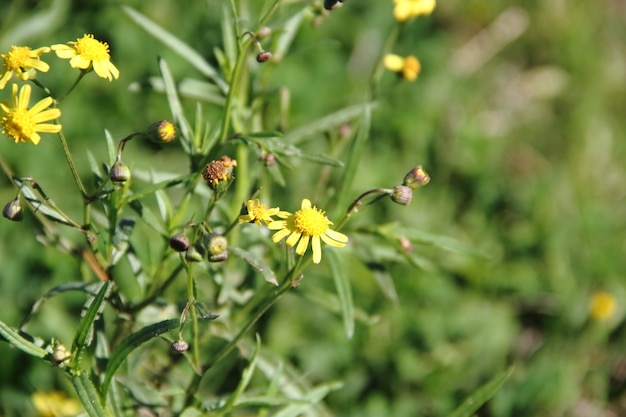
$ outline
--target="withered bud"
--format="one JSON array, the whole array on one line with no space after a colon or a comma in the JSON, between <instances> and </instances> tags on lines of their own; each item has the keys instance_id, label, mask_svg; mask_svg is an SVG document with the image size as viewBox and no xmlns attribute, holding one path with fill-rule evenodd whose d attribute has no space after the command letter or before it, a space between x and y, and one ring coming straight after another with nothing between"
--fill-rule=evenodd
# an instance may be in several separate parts
<instances>
[{"instance_id":1,"label":"withered bud","mask_svg":"<svg viewBox=\"0 0 626 417\"><path fill-rule=\"evenodd\" d=\"M3 209L3 216L8 219L12 221L21 221L23 217L23 210L18 196L13 200L12 200L5 205Z\"/></svg>"},{"instance_id":2,"label":"withered bud","mask_svg":"<svg viewBox=\"0 0 626 417\"><path fill-rule=\"evenodd\" d=\"M110 169L109 176L112 182L117 183L125 183L130 179L131 175L130 170L121 160L117 160Z\"/></svg>"},{"instance_id":3,"label":"withered bud","mask_svg":"<svg viewBox=\"0 0 626 417\"><path fill-rule=\"evenodd\" d=\"M159 143L168 143L174 140L176 136L176 128L173 122L166 120L162 120L152 124L149 128L148 133L148 137L152 142Z\"/></svg>"},{"instance_id":4,"label":"withered bud","mask_svg":"<svg viewBox=\"0 0 626 417\"><path fill-rule=\"evenodd\" d=\"M391 195L391 199L396 203L403 205L407 205L411 202L412 196L412 189L407 186L402 185L400 186L395 186Z\"/></svg>"},{"instance_id":5,"label":"withered bud","mask_svg":"<svg viewBox=\"0 0 626 417\"><path fill-rule=\"evenodd\" d=\"M189 343L184 340L180 339L175 341L174 341L171 346L173 350L177 352L182 353L188 350L189 348Z\"/></svg>"},{"instance_id":6,"label":"withered bud","mask_svg":"<svg viewBox=\"0 0 626 417\"><path fill-rule=\"evenodd\" d=\"M425 185L429 183L430 178L426 171L422 167L420 164L406 174L403 181L403 185L415 189Z\"/></svg>"},{"instance_id":7,"label":"withered bud","mask_svg":"<svg viewBox=\"0 0 626 417\"><path fill-rule=\"evenodd\" d=\"M208 251L207 255L209 262L220 262L225 261L228 257L228 242L225 236L218 234L209 234L207 240L207 247Z\"/></svg>"},{"instance_id":8,"label":"withered bud","mask_svg":"<svg viewBox=\"0 0 626 417\"><path fill-rule=\"evenodd\" d=\"M183 234L177 234L179 235L175 235L170 238L169 244L171 248L178 252L182 252L187 250L190 246L190 242L187 236Z\"/></svg>"},{"instance_id":9,"label":"withered bud","mask_svg":"<svg viewBox=\"0 0 626 417\"><path fill-rule=\"evenodd\" d=\"M257 62L262 63L266 62L271 59L272 55L272 53L268 51L261 51L256 57Z\"/></svg>"},{"instance_id":10,"label":"withered bud","mask_svg":"<svg viewBox=\"0 0 626 417\"><path fill-rule=\"evenodd\" d=\"M216 191L225 191L233 178L233 169L237 164L236 160L234 160L227 156L223 156L217 161L213 161L206 166L202 174L204 179L209 187Z\"/></svg>"}]
</instances>

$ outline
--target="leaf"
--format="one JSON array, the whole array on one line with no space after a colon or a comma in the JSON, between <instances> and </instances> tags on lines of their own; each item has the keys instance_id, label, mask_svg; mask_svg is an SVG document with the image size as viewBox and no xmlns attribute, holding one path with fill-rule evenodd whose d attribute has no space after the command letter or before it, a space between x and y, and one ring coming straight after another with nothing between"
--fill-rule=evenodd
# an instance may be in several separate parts
<instances>
[{"instance_id":1,"label":"leaf","mask_svg":"<svg viewBox=\"0 0 626 417\"><path fill-rule=\"evenodd\" d=\"M465 401L448 417L471 417L475 412L498 392L502 386L509 378L512 374L514 370L514 366L512 365L507 369L494 377L489 381L465 399Z\"/></svg>"},{"instance_id":2,"label":"leaf","mask_svg":"<svg viewBox=\"0 0 626 417\"><path fill-rule=\"evenodd\" d=\"M310 152L306 152L295 146L275 137L263 141L268 151L281 156L291 157L295 157L313 162L319 163L332 166L340 167L344 166L343 162L322 153Z\"/></svg>"},{"instance_id":3,"label":"leaf","mask_svg":"<svg viewBox=\"0 0 626 417\"><path fill-rule=\"evenodd\" d=\"M225 414L229 413L232 409L249 384L255 371L257 359L257 355L260 349L260 338L257 333L256 342L256 346L248 365L243 371L239 383L237 387L229 397L222 411Z\"/></svg>"},{"instance_id":4,"label":"leaf","mask_svg":"<svg viewBox=\"0 0 626 417\"><path fill-rule=\"evenodd\" d=\"M291 404L285 407L281 410L273 415L275 417L296 417L300 416L312 406L318 403L331 391L339 389L344 385L340 382L331 382L329 383L323 384L312 389L302 399L305 403L295 404Z\"/></svg>"},{"instance_id":5,"label":"leaf","mask_svg":"<svg viewBox=\"0 0 626 417\"><path fill-rule=\"evenodd\" d=\"M241 258L260 273L262 274L266 281L278 287L278 282L276 276L274 272L269 266L269 265L253 253L244 250L236 247L228 247L228 252L233 253Z\"/></svg>"},{"instance_id":6,"label":"leaf","mask_svg":"<svg viewBox=\"0 0 626 417\"><path fill-rule=\"evenodd\" d=\"M72 345L72 353L75 358L79 359L85 346L88 335L94 322L98 316L111 285L111 281L105 281L102 285L97 295L92 299L88 309L82 318L76 331Z\"/></svg>"},{"instance_id":7,"label":"leaf","mask_svg":"<svg viewBox=\"0 0 626 417\"><path fill-rule=\"evenodd\" d=\"M228 85L219 75L216 69L211 66L203 57L184 42L159 26L143 15L130 7L123 5L122 8L129 17L150 34L159 40L178 54L186 61L205 75L214 81L221 89L224 92L228 91Z\"/></svg>"},{"instance_id":8,"label":"leaf","mask_svg":"<svg viewBox=\"0 0 626 417\"><path fill-rule=\"evenodd\" d=\"M225 102L225 98L220 89L213 84L209 82L192 78L183 78L177 85L178 94L182 97L207 102L222 107ZM129 85L129 90L136 92L141 91L143 87L148 87L157 92L165 92L165 85L162 77L149 77L145 83L134 82Z\"/></svg>"},{"instance_id":9,"label":"leaf","mask_svg":"<svg viewBox=\"0 0 626 417\"><path fill-rule=\"evenodd\" d=\"M397 224L392 224L389 230L393 232L395 236L404 236L414 243L436 247L447 251L470 256L476 258L486 260L490 259L490 257L482 251L461 242L451 237L434 234L410 228L405 228Z\"/></svg>"},{"instance_id":10,"label":"leaf","mask_svg":"<svg viewBox=\"0 0 626 417\"><path fill-rule=\"evenodd\" d=\"M326 255L331 271L339 299L344 325L348 339L352 339L354 332L354 309L352 293L348 275L345 272L341 267L339 261L335 252L331 250L326 252Z\"/></svg>"},{"instance_id":11,"label":"leaf","mask_svg":"<svg viewBox=\"0 0 626 417\"><path fill-rule=\"evenodd\" d=\"M274 48L272 48L273 56L272 61L278 63L283 59L295 37L299 27L301 24L306 11L305 9L294 15L284 24L282 32L279 35L278 39Z\"/></svg>"},{"instance_id":12,"label":"leaf","mask_svg":"<svg viewBox=\"0 0 626 417\"><path fill-rule=\"evenodd\" d=\"M110 166L113 165L116 159L117 153L117 148L114 142L113 138L108 130L105 130L105 137L107 145L108 157L108 162Z\"/></svg>"},{"instance_id":13,"label":"leaf","mask_svg":"<svg viewBox=\"0 0 626 417\"><path fill-rule=\"evenodd\" d=\"M161 74L163 78L166 94L172 115L179 128L182 138L181 143L186 153L190 154L192 150L192 146L193 140L189 125L185 117L177 92L175 83L166 61L160 57L158 61Z\"/></svg>"},{"instance_id":14,"label":"leaf","mask_svg":"<svg viewBox=\"0 0 626 417\"><path fill-rule=\"evenodd\" d=\"M23 197L32 204L36 211L41 213L50 220L62 224L72 226L67 220L52 207L49 204L50 200L41 201L40 197L35 192L28 184L28 183L18 178L14 177L13 180L16 185L20 190Z\"/></svg>"},{"instance_id":15,"label":"leaf","mask_svg":"<svg viewBox=\"0 0 626 417\"><path fill-rule=\"evenodd\" d=\"M141 218L147 225L151 227L160 234L164 236L168 235L166 231L161 223L157 217L153 214L151 210L146 207L138 200L134 200L129 203L129 205Z\"/></svg>"},{"instance_id":16,"label":"leaf","mask_svg":"<svg viewBox=\"0 0 626 417\"><path fill-rule=\"evenodd\" d=\"M0 334L10 343L20 350L32 356L42 358L46 356L47 354L46 350L32 342L32 341L24 337L24 333L7 325L4 322L0 321ZM28 335L30 339L34 340L34 338Z\"/></svg>"},{"instance_id":17,"label":"leaf","mask_svg":"<svg viewBox=\"0 0 626 417\"><path fill-rule=\"evenodd\" d=\"M147 326L128 336L118 345L111 355L105 372L105 376L103 381L102 388L103 395L106 396L107 391L112 378L117 370L126 359L130 353L142 344L151 339L180 326L180 319L170 319Z\"/></svg>"},{"instance_id":18,"label":"leaf","mask_svg":"<svg viewBox=\"0 0 626 417\"><path fill-rule=\"evenodd\" d=\"M75 388L77 394L85 410L90 417L110 417L110 415L104 408L102 404L102 398L96 389L88 373L84 371L79 371L78 373L72 376L72 382Z\"/></svg>"}]
</instances>

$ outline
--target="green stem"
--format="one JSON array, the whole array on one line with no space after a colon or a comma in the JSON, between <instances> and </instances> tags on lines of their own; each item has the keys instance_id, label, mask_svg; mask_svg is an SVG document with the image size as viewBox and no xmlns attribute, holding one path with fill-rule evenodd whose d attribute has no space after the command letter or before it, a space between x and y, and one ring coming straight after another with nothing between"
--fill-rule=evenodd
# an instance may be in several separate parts
<instances>
[{"instance_id":1,"label":"green stem","mask_svg":"<svg viewBox=\"0 0 626 417\"><path fill-rule=\"evenodd\" d=\"M198 315L195 303L196 297L196 290L195 279L192 272L192 265L186 262L184 263L187 274L187 286L188 300L190 310L191 326L191 333L192 341L191 345L194 367L198 368L200 364L199 353L199 344L198 321Z\"/></svg>"},{"instance_id":2,"label":"green stem","mask_svg":"<svg viewBox=\"0 0 626 417\"><path fill-rule=\"evenodd\" d=\"M79 175L71 154L68 144L62 130L58 135L61 141L64 153L73 177L82 195L83 199L87 198L86 190Z\"/></svg>"},{"instance_id":3,"label":"green stem","mask_svg":"<svg viewBox=\"0 0 626 417\"><path fill-rule=\"evenodd\" d=\"M65 97L67 97L79 83L82 79L89 71L87 71L81 70L77 78L74 82L70 87L67 92L56 99L57 106Z\"/></svg>"}]
</instances>

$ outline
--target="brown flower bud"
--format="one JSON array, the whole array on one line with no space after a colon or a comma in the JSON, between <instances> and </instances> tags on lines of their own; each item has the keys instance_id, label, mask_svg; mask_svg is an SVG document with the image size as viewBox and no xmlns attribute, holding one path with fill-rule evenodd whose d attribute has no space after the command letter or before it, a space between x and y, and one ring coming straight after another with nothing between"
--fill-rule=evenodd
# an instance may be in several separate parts
<instances>
[{"instance_id":1,"label":"brown flower bud","mask_svg":"<svg viewBox=\"0 0 626 417\"><path fill-rule=\"evenodd\" d=\"M170 247L176 251L181 252L186 251L190 246L190 242L186 235L182 234L177 234L179 235L172 236L170 239L169 243Z\"/></svg>"},{"instance_id":2,"label":"brown flower bud","mask_svg":"<svg viewBox=\"0 0 626 417\"><path fill-rule=\"evenodd\" d=\"M130 179L131 175L130 170L121 160L117 160L110 169L109 173L109 177L113 183L125 183Z\"/></svg>"},{"instance_id":3,"label":"brown flower bud","mask_svg":"<svg viewBox=\"0 0 626 417\"><path fill-rule=\"evenodd\" d=\"M272 55L272 53L268 51L261 51L256 57L257 62L262 63L266 62L271 59Z\"/></svg>"}]
</instances>

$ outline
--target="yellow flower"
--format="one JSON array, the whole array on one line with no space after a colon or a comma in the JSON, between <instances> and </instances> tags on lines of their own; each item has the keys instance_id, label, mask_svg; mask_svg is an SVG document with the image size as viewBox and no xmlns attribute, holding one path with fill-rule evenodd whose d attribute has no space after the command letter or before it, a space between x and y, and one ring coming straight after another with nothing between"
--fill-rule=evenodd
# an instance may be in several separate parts
<instances>
[{"instance_id":1,"label":"yellow flower","mask_svg":"<svg viewBox=\"0 0 626 417\"><path fill-rule=\"evenodd\" d=\"M293 247L297 244L295 252L299 255L303 255L307 249L310 240L311 241L313 254L313 262L317 264L321 261L321 240L330 246L339 247L344 247L348 241L348 237L343 234L329 228L333 223L326 217L325 212L311 205L311 202L307 199L303 199L301 205L301 209L292 214L287 212L280 212L276 215L284 220L273 221L267 226L270 230L279 230L273 235L272 240L277 243L287 236L286 245Z\"/></svg>"},{"instance_id":2,"label":"yellow flower","mask_svg":"<svg viewBox=\"0 0 626 417\"><path fill-rule=\"evenodd\" d=\"M0 125L3 133L14 139L16 143L21 142L28 142L37 145L42 137L36 132L57 133L63 128L60 124L42 124L42 122L50 121L59 118L62 112L57 108L47 109L53 102L52 97L47 97L41 100L30 109L28 108L31 92L31 85L24 85L18 93L18 86L13 83L12 90L12 102L10 106L6 102L0 103L0 110L5 113L0 121Z\"/></svg>"},{"instance_id":3,"label":"yellow flower","mask_svg":"<svg viewBox=\"0 0 626 417\"><path fill-rule=\"evenodd\" d=\"M41 55L50 51L50 47L43 47L33 50L28 47L20 47L12 46L11 50L6 54L2 54L4 74L0 78L0 90L4 88L13 75L20 79L25 81L36 77L36 70L43 72L47 72L50 67L46 62L40 60Z\"/></svg>"},{"instance_id":4,"label":"yellow flower","mask_svg":"<svg viewBox=\"0 0 626 417\"><path fill-rule=\"evenodd\" d=\"M603 291L599 291L592 294L589 309L590 316L594 319L598 321L603 321L612 318L615 312L616 308L616 300L614 296L607 292Z\"/></svg>"},{"instance_id":5,"label":"yellow flower","mask_svg":"<svg viewBox=\"0 0 626 417\"><path fill-rule=\"evenodd\" d=\"M271 217L279 214L280 210L279 208L271 208L269 209L257 199L253 200L248 200L246 203L246 207L247 213L239 216L238 221L239 224L247 222L253 222L259 226L261 226L261 221L265 222L266 225L274 221L275 220Z\"/></svg>"},{"instance_id":6,"label":"yellow flower","mask_svg":"<svg viewBox=\"0 0 626 417\"><path fill-rule=\"evenodd\" d=\"M92 34L86 34L75 42L68 42L68 44L59 44L51 46L59 58L66 59L70 59L70 64L73 68L77 68L86 71L93 67L93 69L99 77L108 79L110 81L119 77L119 71L110 61L109 48L108 44L94 39Z\"/></svg>"},{"instance_id":7,"label":"yellow flower","mask_svg":"<svg viewBox=\"0 0 626 417\"><path fill-rule=\"evenodd\" d=\"M57 391L51 392L36 392L31 395L31 400L35 408L41 417L63 417L76 416L82 411L82 407L80 403L77 399L67 397L63 392Z\"/></svg>"},{"instance_id":8,"label":"yellow flower","mask_svg":"<svg viewBox=\"0 0 626 417\"><path fill-rule=\"evenodd\" d=\"M394 18L399 22L404 22L412 17L416 17L422 15L430 15L433 11L436 5L436 0L394 0L395 7L394 8Z\"/></svg>"},{"instance_id":9,"label":"yellow flower","mask_svg":"<svg viewBox=\"0 0 626 417\"><path fill-rule=\"evenodd\" d=\"M387 54L384 58L384 65L387 69L401 74L408 81L414 81L417 77L421 70L421 65L419 61L416 57L411 55L406 57L402 57L394 54Z\"/></svg>"}]
</instances>

